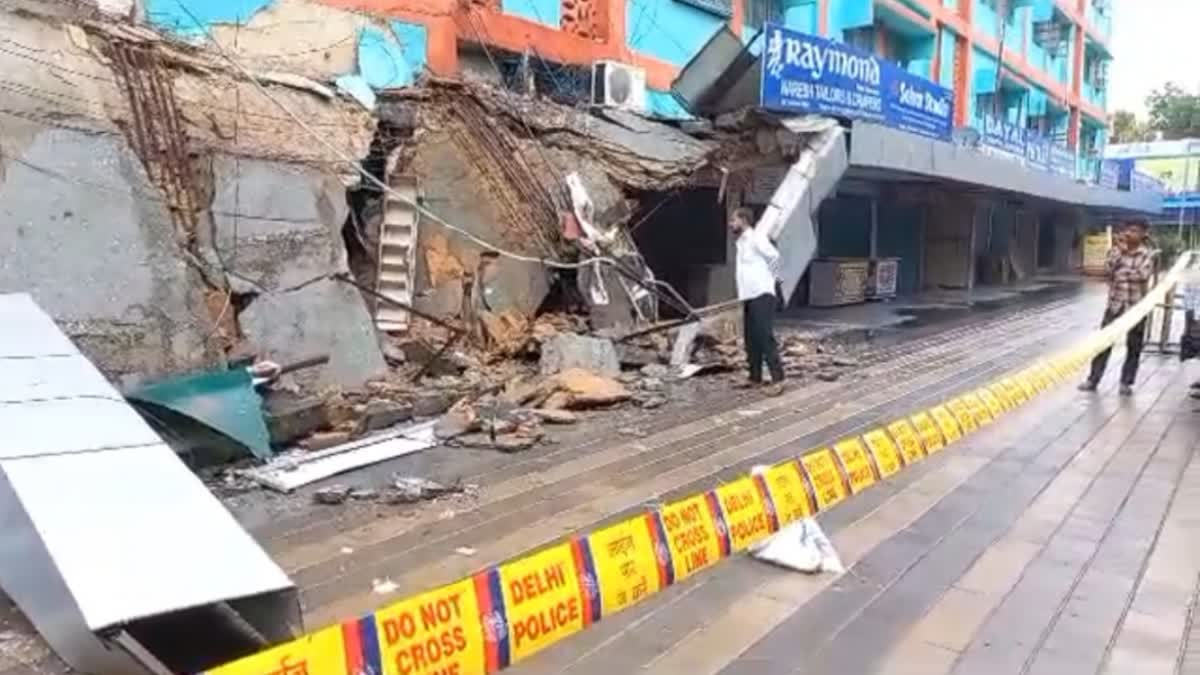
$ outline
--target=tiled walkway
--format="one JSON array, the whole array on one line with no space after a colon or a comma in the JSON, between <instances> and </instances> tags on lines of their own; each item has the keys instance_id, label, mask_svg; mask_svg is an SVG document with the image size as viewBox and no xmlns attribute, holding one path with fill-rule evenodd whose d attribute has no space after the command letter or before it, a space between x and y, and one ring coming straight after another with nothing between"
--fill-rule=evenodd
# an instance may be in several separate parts
<instances>
[{"instance_id":1,"label":"tiled walkway","mask_svg":"<svg viewBox=\"0 0 1200 675\"><path fill-rule=\"evenodd\" d=\"M1200 644L1186 637L1195 630L1191 619L1200 569L1200 463L1192 460L1200 438L1200 418L1188 396L1187 368L1172 360L1150 358L1145 364L1141 383L1133 399L1118 399L1111 385L1090 396L1066 386L883 487L861 495L821 518L850 571L840 578L799 576L742 557L599 625L517 668L516 673L796 674L971 675L1109 673L1135 675L1200 671Z\"/></svg>"}]
</instances>

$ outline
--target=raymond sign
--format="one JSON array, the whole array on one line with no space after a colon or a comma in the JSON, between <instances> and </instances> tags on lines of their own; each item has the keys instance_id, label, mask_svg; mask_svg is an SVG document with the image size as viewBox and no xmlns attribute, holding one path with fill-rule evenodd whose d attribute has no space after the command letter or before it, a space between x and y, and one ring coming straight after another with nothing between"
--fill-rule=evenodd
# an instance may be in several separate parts
<instances>
[{"instance_id":1,"label":"raymond sign","mask_svg":"<svg viewBox=\"0 0 1200 675\"><path fill-rule=\"evenodd\" d=\"M741 551L771 534L778 529L773 511L759 485L753 478L746 477L719 487L715 492L721 507L729 533L732 551Z\"/></svg>"},{"instance_id":2,"label":"raymond sign","mask_svg":"<svg viewBox=\"0 0 1200 675\"><path fill-rule=\"evenodd\" d=\"M207 671L207 675L357 675L348 672L343 628L339 625L329 627L214 670Z\"/></svg>"},{"instance_id":3,"label":"raymond sign","mask_svg":"<svg viewBox=\"0 0 1200 675\"><path fill-rule=\"evenodd\" d=\"M498 569L507 619L512 663L517 662L558 641L583 629L589 621L590 613L586 594L581 592L580 576L572 544L564 543L528 557L503 565Z\"/></svg>"},{"instance_id":4,"label":"raymond sign","mask_svg":"<svg viewBox=\"0 0 1200 675\"><path fill-rule=\"evenodd\" d=\"M798 465L795 461L789 461L769 468L762 474L777 512L778 524L782 526L811 515L811 508L807 489Z\"/></svg>"},{"instance_id":5,"label":"raymond sign","mask_svg":"<svg viewBox=\"0 0 1200 675\"><path fill-rule=\"evenodd\" d=\"M607 616L633 605L659 590L668 583L663 572L667 563L665 550L660 553L653 535L653 516L642 515L589 534L586 540L597 574L603 616Z\"/></svg>"},{"instance_id":6,"label":"raymond sign","mask_svg":"<svg viewBox=\"0 0 1200 675\"><path fill-rule=\"evenodd\" d=\"M818 508L824 510L842 501L848 496L846 488L832 451L827 448L804 456L801 460L803 466L811 481Z\"/></svg>"},{"instance_id":7,"label":"raymond sign","mask_svg":"<svg viewBox=\"0 0 1200 675\"><path fill-rule=\"evenodd\" d=\"M486 671L486 646L474 580L468 579L401 601L378 611L374 614L384 675L484 675Z\"/></svg>"},{"instance_id":8,"label":"raymond sign","mask_svg":"<svg viewBox=\"0 0 1200 675\"><path fill-rule=\"evenodd\" d=\"M706 495L699 495L663 507L660 512L673 565L675 581L680 581L714 564L727 554L724 533L718 529L718 520Z\"/></svg>"},{"instance_id":9,"label":"raymond sign","mask_svg":"<svg viewBox=\"0 0 1200 675\"><path fill-rule=\"evenodd\" d=\"M764 29L766 40L764 49L760 97L763 108L786 113L811 113L858 119L884 124L908 132L947 141L951 138L954 105L952 92L924 78L916 76L869 52L777 25L767 25Z\"/></svg>"}]
</instances>

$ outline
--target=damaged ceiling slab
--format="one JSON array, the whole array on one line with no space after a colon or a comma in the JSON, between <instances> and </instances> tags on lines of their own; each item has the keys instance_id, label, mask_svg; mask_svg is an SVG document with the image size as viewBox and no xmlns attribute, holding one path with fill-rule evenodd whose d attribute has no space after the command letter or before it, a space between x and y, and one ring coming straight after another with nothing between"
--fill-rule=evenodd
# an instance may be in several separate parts
<instances>
[{"instance_id":1,"label":"damaged ceiling slab","mask_svg":"<svg viewBox=\"0 0 1200 675\"><path fill-rule=\"evenodd\" d=\"M299 602L291 581L58 328L27 294L0 295L0 324L13 329L0 332L0 423L6 430L6 442L0 449L0 517L5 535L0 541L0 585L63 659L80 671L100 675L160 672L196 672L237 654L291 636L300 630ZM195 621L186 641L172 640L162 627ZM86 420L87 424L62 424L63 420Z\"/></svg>"},{"instance_id":2,"label":"damaged ceiling slab","mask_svg":"<svg viewBox=\"0 0 1200 675\"><path fill-rule=\"evenodd\" d=\"M109 377L153 377L205 367L244 341L261 356L282 361L313 354L311 342L296 342L296 336L319 336L319 353L331 354L329 366L312 372L312 385L356 386L387 371L362 299L319 280L349 270L341 233L347 217L346 189L361 182L355 163L369 154L377 126L371 114L317 82L281 73L258 72L252 82L218 56L165 38L146 28L96 19L67 24L60 18L29 11L2 15L6 29L0 63L8 81L0 135L0 217L16 226L0 229L0 289L33 293ZM297 142L297 127L282 105L320 134L325 143ZM321 328L326 322L338 322L337 332Z\"/></svg>"},{"instance_id":3,"label":"damaged ceiling slab","mask_svg":"<svg viewBox=\"0 0 1200 675\"><path fill-rule=\"evenodd\" d=\"M718 187L724 174L765 160L756 130L764 121L753 118L747 125L695 136L678 127L619 110L585 110L525 96L484 84L432 80L418 88L381 93L381 110L403 111L402 117L421 132L395 149L387 170L414 178L428 207L466 233L423 222L418 234L418 308L442 317L462 316L462 307L486 296L490 311L515 315L518 322L529 323L549 290L552 271L539 260L572 260L597 254L578 247L563 216L570 213L572 222L588 221L602 240L605 254L628 266L620 275L607 270L602 280L592 280L593 267L579 272L585 286L603 282L601 294L621 308L608 314L626 322L634 314L625 289L641 285L648 270L625 230L648 197L699 186ZM481 273L482 242L491 242L527 260L502 255ZM607 327L606 323L593 313L593 328ZM571 191L570 182L577 181L578 193Z\"/></svg>"}]
</instances>

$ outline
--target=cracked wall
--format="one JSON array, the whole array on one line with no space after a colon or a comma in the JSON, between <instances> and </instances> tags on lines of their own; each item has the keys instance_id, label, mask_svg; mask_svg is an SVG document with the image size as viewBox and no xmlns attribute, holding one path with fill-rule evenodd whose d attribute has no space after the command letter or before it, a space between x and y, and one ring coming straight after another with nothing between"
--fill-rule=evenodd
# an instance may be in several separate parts
<instances>
[{"instance_id":1,"label":"cracked wall","mask_svg":"<svg viewBox=\"0 0 1200 675\"><path fill-rule=\"evenodd\" d=\"M146 165L130 145L132 109L125 91L104 57L111 39L103 24L88 24L86 32L50 16L0 12L8 47L0 57L0 70L9 84L0 97L0 288L0 292L30 292L108 376L163 375L219 365L239 328L261 355L285 361L327 352L332 364L303 373L315 385L358 386L384 369L372 321L361 298L325 278L348 269L340 232L346 217L346 186L355 180L316 143L296 143L297 130L284 128L282 114L266 103L251 84L223 72L219 64L148 38L137 47L163 56L181 112L179 137L202 210L192 215L197 225L181 232L161 190L147 175ZM272 92L347 156L366 154L375 123L356 105L325 100L308 91L273 85ZM236 295L226 304L227 288Z\"/></svg>"},{"instance_id":2,"label":"cracked wall","mask_svg":"<svg viewBox=\"0 0 1200 675\"><path fill-rule=\"evenodd\" d=\"M147 196L156 194L136 156L121 137L50 128L33 132L26 145L5 161L0 188L0 246L0 292L29 292L65 329L84 353L112 377L133 373L161 374L210 362L218 352L206 338L210 331L200 278L177 253L171 220L163 203ZM65 178L54 178L33 167L50 169ZM0 137L0 146L12 146L13 136Z\"/></svg>"},{"instance_id":3,"label":"cracked wall","mask_svg":"<svg viewBox=\"0 0 1200 675\"><path fill-rule=\"evenodd\" d=\"M348 214L345 187L333 177L311 167L218 155L212 159L213 190L211 231L200 233L200 248L208 261L223 269L230 287L250 300L237 316L242 333L254 352L280 363L328 353L331 362L325 367L297 374L302 385L352 387L387 373L371 317L358 291L329 277L350 272L341 233Z\"/></svg>"}]
</instances>

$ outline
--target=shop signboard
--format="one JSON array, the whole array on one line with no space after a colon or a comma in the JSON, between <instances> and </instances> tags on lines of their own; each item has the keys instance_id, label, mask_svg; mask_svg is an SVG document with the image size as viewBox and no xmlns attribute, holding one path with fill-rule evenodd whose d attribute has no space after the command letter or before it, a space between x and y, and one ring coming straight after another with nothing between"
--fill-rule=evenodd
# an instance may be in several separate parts
<instances>
[{"instance_id":1,"label":"shop signboard","mask_svg":"<svg viewBox=\"0 0 1200 675\"><path fill-rule=\"evenodd\" d=\"M764 50L761 86L761 106L779 112L819 114L873 122L940 140L950 141L953 118L953 95L951 91L870 53L847 45L768 23L765 29L766 41Z\"/></svg>"}]
</instances>

